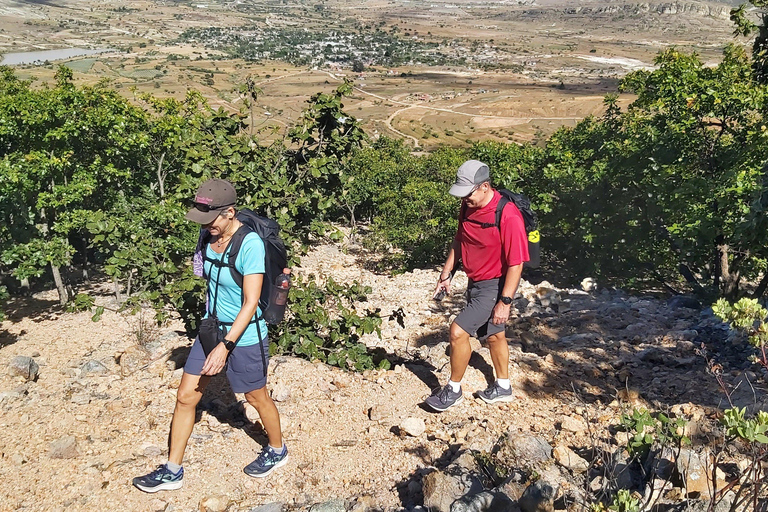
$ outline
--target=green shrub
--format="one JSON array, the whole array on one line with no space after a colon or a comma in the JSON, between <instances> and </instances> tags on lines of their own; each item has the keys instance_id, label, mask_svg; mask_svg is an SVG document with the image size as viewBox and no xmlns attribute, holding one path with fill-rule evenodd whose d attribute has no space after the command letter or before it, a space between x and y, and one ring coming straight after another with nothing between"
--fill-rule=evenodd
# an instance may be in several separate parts
<instances>
[{"instance_id":1,"label":"green shrub","mask_svg":"<svg viewBox=\"0 0 768 512\"><path fill-rule=\"evenodd\" d=\"M304 279L299 279L289 293L289 309L286 320L270 331L270 354L289 354L320 361L349 370L361 371L374 368L390 368L390 362L383 356L375 357L360 340L361 336L373 333L381 336L380 327L382 321L379 310L359 309L360 304L367 301L366 295L372 291L356 282L351 285L341 285L330 278L322 285L318 284L313 274Z\"/></svg>"}]
</instances>

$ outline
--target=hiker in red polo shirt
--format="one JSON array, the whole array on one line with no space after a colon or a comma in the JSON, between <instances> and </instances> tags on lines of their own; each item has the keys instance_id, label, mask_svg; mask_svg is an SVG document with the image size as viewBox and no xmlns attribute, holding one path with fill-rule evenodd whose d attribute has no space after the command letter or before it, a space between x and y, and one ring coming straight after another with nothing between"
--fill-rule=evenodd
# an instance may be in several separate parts
<instances>
[{"instance_id":1,"label":"hiker in red polo shirt","mask_svg":"<svg viewBox=\"0 0 768 512\"><path fill-rule=\"evenodd\" d=\"M502 212L500 226L496 227L496 208L502 196L491 186L488 166L476 160L468 160L458 169L456 181L448 193L462 199L458 229L436 286L435 293L449 292L453 271L459 258L468 277L467 304L450 326L450 352L451 374L449 382L426 400L425 404L434 410L441 412L461 401L463 397L461 382L472 354L469 339L471 335L487 340L496 376L495 382L476 395L487 403L504 402L513 400L508 371L509 353L505 332L505 326L510 314L512 300L519 284L524 262L529 260L528 240L522 215L513 202L507 203Z\"/></svg>"}]
</instances>

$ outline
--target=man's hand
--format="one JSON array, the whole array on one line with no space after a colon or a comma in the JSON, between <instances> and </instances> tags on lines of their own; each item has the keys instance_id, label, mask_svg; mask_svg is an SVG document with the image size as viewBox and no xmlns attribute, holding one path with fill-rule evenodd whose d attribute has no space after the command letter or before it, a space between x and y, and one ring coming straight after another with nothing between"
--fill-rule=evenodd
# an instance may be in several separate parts
<instances>
[{"instance_id":1,"label":"man's hand","mask_svg":"<svg viewBox=\"0 0 768 512\"><path fill-rule=\"evenodd\" d=\"M450 288L452 276L448 275L447 279L442 279L443 275L442 273L438 280L435 290L433 295L436 295L441 290L445 290L447 296L450 294Z\"/></svg>"},{"instance_id":2,"label":"man's hand","mask_svg":"<svg viewBox=\"0 0 768 512\"><path fill-rule=\"evenodd\" d=\"M499 301L494 308L492 313L491 322L496 325L505 324L509 318L511 309L511 304L506 306L503 302Z\"/></svg>"},{"instance_id":3,"label":"man's hand","mask_svg":"<svg viewBox=\"0 0 768 512\"><path fill-rule=\"evenodd\" d=\"M201 372L202 375L216 375L224 368L229 352L223 343L219 343L209 354L207 357Z\"/></svg>"}]
</instances>

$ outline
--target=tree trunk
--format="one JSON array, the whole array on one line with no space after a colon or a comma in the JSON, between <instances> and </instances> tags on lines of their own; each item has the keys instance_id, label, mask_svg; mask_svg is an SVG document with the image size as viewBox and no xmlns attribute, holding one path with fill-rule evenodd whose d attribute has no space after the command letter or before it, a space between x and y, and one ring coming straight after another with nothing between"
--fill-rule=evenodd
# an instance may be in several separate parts
<instances>
[{"instance_id":1,"label":"tree trunk","mask_svg":"<svg viewBox=\"0 0 768 512\"><path fill-rule=\"evenodd\" d=\"M765 293L768 286L768 272L766 272L761 279L753 295L753 298L760 300Z\"/></svg>"},{"instance_id":2,"label":"tree trunk","mask_svg":"<svg viewBox=\"0 0 768 512\"><path fill-rule=\"evenodd\" d=\"M116 276L113 279L114 287L114 291L116 299L118 306L122 305L122 297L119 280Z\"/></svg>"},{"instance_id":3,"label":"tree trunk","mask_svg":"<svg viewBox=\"0 0 768 512\"><path fill-rule=\"evenodd\" d=\"M158 179L160 198L164 197L165 193L164 190L164 177L162 171L163 161L164 163L165 152L163 152L160 157L158 164L157 171L157 179Z\"/></svg>"},{"instance_id":4,"label":"tree trunk","mask_svg":"<svg viewBox=\"0 0 768 512\"><path fill-rule=\"evenodd\" d=\"M20 284L22 288L22 294L26 296L30 295L31 293L30 283L28 278L25 278L21 279Z\"/></svg>"},{"instance_id":5,"label":"tree trunk","mask_svg":"<svg viewBox=\"0 0 768 512\"><path fill-rule=\"evenodd\" d=\"M62 306L66 305L69 299L66 288L63 282L59 267L51 264L52 273L56 286L59 296L60 303Z\"/></svg>"},{"instance_id":6,"label":"tree trunk","mask_svg":"<svg viewBox=\"0 0 768 512\"><path fill-rule=\"evenodd\" d=\"M728 254L729 256L729 246L726 244L721 244L717 246L718 252L718 264L717 268L719 272L718 279L722 284L722 292L725 297L732 298L738 293L738 286L740 277L738 272L730 272Z\"/></svg>"},{"instance_id":7,"label":"tree trunk","mask_svg":"<svg viewBox=\"0 0 768 512\"><path fill-rule=\"evenodd\" d=\"M81 237L82 244L83 248L82 250L83 258L83 264L82 275L83 279L87 282L89 281L89 267L88 252L87 254L88 249L88 245L87 241L85 237Z\"/></svg>"}]
</instances>

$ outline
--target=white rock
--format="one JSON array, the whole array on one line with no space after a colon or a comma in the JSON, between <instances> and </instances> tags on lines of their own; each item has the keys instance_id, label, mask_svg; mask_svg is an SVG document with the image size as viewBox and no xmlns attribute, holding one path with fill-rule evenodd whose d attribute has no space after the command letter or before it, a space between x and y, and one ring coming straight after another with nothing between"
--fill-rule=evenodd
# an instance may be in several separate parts
<instances>
[{"instance_id":1,"label":"white rock","mask_svg":"<svg viewBox=\"0 0 768 512\"><path fill-rule=\"evenodd\" d=\"M274 387L272 391L272 399L278 402L283 402L288 400L291 396L291 392L289 388L282 382L278 382Z\"/></svg>"},{"instance_id":2,"label":"white rock","mask_svg":"<svg viewBox=\"0 0 768 512\"><path fill-rule=\"evenodd\" d=\"M585 472L589 467L589 463L577 454L567 446L563 445L557 445L553 451L553 456L560 465L575 472Z\"/></svg>"},{"instance_id":3,"label":"white rock","mask_svg":"<svg viewBox=\"0 0 768 512\"><path fill-rule=\"evenodd\" d=\"M414 437L418 437L422 435L426 430L426 426L424 420L420 418L410 417L402 422L399 427L401 431L410 436Z\"/></svg>"},{"instance_id":4,"label":"white rock","mask_svg":"<svg viewBox=\"0 0 768 512\"><path fill-rule=\"evenodd\" d=\"M586 292L591 292L596 290L597 288L597 283L595 279L590 277L587 277L581 281L581 288Z\"/></svg>"}]
</instances>

